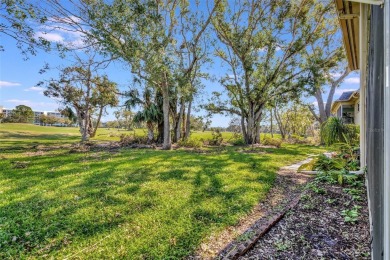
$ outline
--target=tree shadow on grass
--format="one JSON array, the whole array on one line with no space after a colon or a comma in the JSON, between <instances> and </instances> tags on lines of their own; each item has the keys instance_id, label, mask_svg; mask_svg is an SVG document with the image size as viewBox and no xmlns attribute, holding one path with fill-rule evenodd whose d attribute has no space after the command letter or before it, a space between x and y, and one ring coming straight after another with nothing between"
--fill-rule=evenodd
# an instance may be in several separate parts
<instances>
[{"instance_id":1,"label":"tree shadow on grass","mask_svg":"<svg viewBox=\"0 0 390 260\"><path fill-rule=\"evenodd\" d=\"M154 214L158 211L169 218L160 221L170 223L171 219L191 218L191 226L184 227L165 226L179 242L172 244L160 254L172 257L182 257L192 252L212 228L232 225L243 212L248 212L254 203L246 200L245 194L251 190L251 183L270 183L272 173L259 166L253 168L252 161L257 161L260 166L264 162L268 162L270 158L248 155L243 156L227 153L212 156L174 152L152 151L125 151L107 158L103 161L95 160L90 156L91 152L86 154L62 154L57 157L42 156L33 161L30 169L12 169L9 164L0 176L10 182L15 188L6 191L4 195L10 199L0 204L0 218L5 239L1 247L15 255L27 257L49 255L69 245L69 241L86 241L104 233L110 233L124 223L131 224L135 216ZM169 183L174 180L190 191L190 199L175 198L181 202L161 208L163 200L172 199L168 194L162 194L158 184L150 187L146 184L157 183ZM252 171L253 178L248 178L248 183L243 183L236 186L224 180L229 177L246 178L246 176L236 176L234 172L225 170L237 163L244 164L237 169ZM161 242L161 234L155 233L151 245ZM181 195L179 186L171 186L172 192ZM164 167L169 169L164 171L157 170L158 165L168 162ZM46 195L43 189L47 189L52 194ZM213 209L210 203L219 203ZM20 160L28 160L28 157L21 157ZM61 169L61 165L67 165L66 169ZM137 249L139 254L145 249ZM50 172L53 167L60 168ZM42 192L30 193L41 189ZM81 159L85 159L85 163L80 163ZM147 163L153 158L153 164ZM197 169L190 171L191 166ZM157 256L150 253L152 258Z\"/></svg>"}]
</instances>

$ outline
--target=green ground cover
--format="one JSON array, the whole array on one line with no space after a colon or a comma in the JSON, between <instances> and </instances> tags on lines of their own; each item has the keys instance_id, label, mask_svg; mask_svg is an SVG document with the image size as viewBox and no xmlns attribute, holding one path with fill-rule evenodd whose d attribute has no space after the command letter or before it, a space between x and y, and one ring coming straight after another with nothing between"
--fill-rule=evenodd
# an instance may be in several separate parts
<instances>
[{"instance_id":1,"label":"green ground cover","mask_svg":"<svg viewBox=\"0 0 390 260\"><path fill-rule=\"evenodd\" d=\"M234 224L264 198L272 185L277 168L306 158L310 154L317 154L325 150L321 147L283 144L281 149L258 149L259 153L244 153L242 147L227 147L223 149L210 149L205 154L184 150L163 151L159 150L123 149L108 151L73 152L66 148L49 149L55 144L76 143L79 139L78 129L73 128L45 127L0 123L0 259L41 258L94 259L98 258L147 259L180 259L192 253L208 235ZM105 140L104 136L109 134L108 130L99 130L97 140ZM45 149L37 148L36 144L46 144Z\"/></svg>"}]
</instances>

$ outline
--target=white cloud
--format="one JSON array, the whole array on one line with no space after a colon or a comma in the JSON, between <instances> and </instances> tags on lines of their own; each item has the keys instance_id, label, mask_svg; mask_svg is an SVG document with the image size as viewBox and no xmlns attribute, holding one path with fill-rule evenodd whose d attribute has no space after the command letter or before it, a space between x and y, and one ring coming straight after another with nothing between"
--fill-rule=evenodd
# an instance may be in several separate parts
<instances>
[{"instance_id":1,"label":"white cloud","mask_svg":"<svg viewBox=\"0 0 390 260\"><path fill-rule=\"evenodd\" d=\"M80 18L73 16L68 16L66 17L49 17L49 21L44 25L40 26L40 31L34 37L41 37L51 42L57 42L62 44L70 48L81 48L86 46L83 40L83 32L80 31L68 25L68 24L72 24L80 21Z\"/></svg>"},{"instance_id":2,"label":"white cloud","mask_svg":"<svg viewBox=\"0 0 390 260\"><path fill-rule=\"evenodd\" d=\"M344 83L345 81L345 83L354 84L359 84L360 82L360 78L358 77L352 77L345 79Z\"/></svg>"},{"instance_id":3,"label":"white cloud","mask_svg":"<svg viewBox=\"0 0 390 260\"><path fill-rule=\"evenodd\" d=\"M336 89L335 93L336 95L340 95L344 92L352 91L356 91L357 90L356 88L352 88L344 89L339 88L337 89Z\"/></svg>"},{"instance_id":4,"label":"white cloud","mask_svg":"<svg viewBox=\"0 0 390 260\"><path fill-rule=\"evenodd\" d=\"M26 103L31 102L29 100L25 100L15 99L8 99L10 100L5 100L5 102L14 103Z\"/></svg>"},{"instance_id":5,"label":"white cloud","mask_svg":"<svg viewBox=\"0 0 390 260\"><path fill-rule=\"evenodd\" d=\"M64 41L64 37L58 33L50 33L39 31L41 32L37 32L36 35L37 38L42 38L48 41L55 42L62 42Z\"/></svg>"},{"instance_id":6,"label":"white cloud","mask_svg":"<svg viewBox=\"0 0 390 260\"><path fill-rule=\"evenodd\" d=\"M8 99L10 100L5 100L6 103L13 104L14 106L21 105L25 105L30 107L34 110L53 110L58 108L58 104L57 103L49 102L34 102L30 100L14 99Z\"/></svg>"},{"instance_id":7,"label":"white cloud","mask_svg":"<svg viewBox=\"0 0 390 260\"><path fill-rule=\"evenodd\" d=\"M338 78L343 75L341 74L343 73L338 72L334 72L336 73L330 73L331 77L334 78Z\"/></svg>"},{"instance_id":8,"label":"white cloud","mask_svg":"<svg viewBox=\"0 0 390 260\"><path fill-rule=\"evenodd\" d=\"M42 87L36 87L35 86L25 89L25 91L39 91L41 92L45 89Z\"/></svg>"},{"instance_id":9,"label":"white cloud","mask_svg":"<svg viewBox=\"0 0 390 260\"><path fill-rule=\"evenodd\" d=\"M3 87L15 86L19 86L22 84L15 82L10 82L4 81L0 81L0 88Z\"/></svg>"}]
</instances>

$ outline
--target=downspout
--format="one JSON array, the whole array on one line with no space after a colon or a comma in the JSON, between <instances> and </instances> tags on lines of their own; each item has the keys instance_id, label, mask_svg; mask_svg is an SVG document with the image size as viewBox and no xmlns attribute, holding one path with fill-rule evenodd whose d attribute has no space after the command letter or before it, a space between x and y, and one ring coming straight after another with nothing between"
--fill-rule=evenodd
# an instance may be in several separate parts
<instances>
[{"instance_id":1,"label":"downspout","mask_svg":"<svg viewBox=\"0 0 390 260\"><path fill-rule=\"evenodd\" d=\"M384 248L384 259L390 259L390 0L385 0L384 7L384 46L385 50L384 65L384 78L385 82L384 87L384 143L384 190Z\"/></svg>"},{"instance_id":2,"label":"downspout","mask_svg":"<svg viewBox=\"0 0 390 260\"><path fill-rule=\"evenodd\" d=\"M363 169L366 167L366 92L367 85L366 87L367 77L367 40L368 42L367 35L368 5L360 3L359 30L360 37L359 42L359 52L360 62L359 66L360 70L360 168Z\"/></svg>"}]
</instances>

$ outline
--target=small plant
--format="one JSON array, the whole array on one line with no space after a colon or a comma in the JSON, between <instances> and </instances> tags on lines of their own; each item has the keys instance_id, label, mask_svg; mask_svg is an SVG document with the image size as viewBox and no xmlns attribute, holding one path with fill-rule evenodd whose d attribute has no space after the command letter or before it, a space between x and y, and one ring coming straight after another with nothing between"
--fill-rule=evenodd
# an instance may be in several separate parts
<instances>
[{"instance_id":1,"label":"small plant","mask_svg":"<svg viewBox=\"0 0 390 260\"><path fill-rule=\"evenodd\" d=\"M320 172L315 178L316 181L318 182L322 182L326 183L333 184L337 183L337 179L336 179L332 176L332 172Z\"/></svg>"},{"instance_id":2,"label":"small plant","mask_svg":"<svg viewBox=\"0 0 390 260\"><path fill-rule=\"evenodd\" d=\"M240 235L237 239L237 240L242 242L247 240L254 236L255 232L253 231L250 231L246 232Z\"/></svg>"},{"instance_id":3,"label":"small plant","mask_svg":"<svg viewBox=\"0 0 390 260\"><path fill-rule=\"evenodd\" d=\"M232 136L229 140L230 143L235 146L242 146L246 144L244 139L241 133L235 132L234 132Z\"/></svg>"},{"instance_id":4,"label":"small plant","mask_svg":"<svg viewBox=\"0 0 390 260\"><path fill-rule=\"evenodd\" d=\"M274 146L278 148L280 148L282 143L282 140L268 137L266 137L264 138L262 143L265 145L269 145Z\"/></svg>"},{"instance_id":5,"label":"small plant","mask_svg":"<svg viewBox=\"0 0 390 260\"><path fill-rule=\"evenodd\" d=\"M279 240L275 242L276 249L279 251L284 251L288 249L291 245L289 242L284 242L280 240Z\"/></svg>"},{"instance_id":6,"label":"small plant","mask_svg":"<svg viewBox=\"0 0 390 260\"><path fill-rule=\"evenodd\" d=\"M361 194L361 191L357 189L353 188L346 188L342 190L348 194L353 195L357 195Z\"/></svg>"},{"instance_id":7,"label":"small plant","mask_svg":"<svg viewBox=\"0 0 390 260\"><path fill-rule=\"evenodd\" d=\"M201 140L194 138L189 138L185 140L180 140L178 143L178 145L182 147L197 148L201 148L203 146L203 142Z\"/></svg>"},{"instance_id":8,"label":"small plant","mask_svg":"<svg viewBox=\"0 0 390 260\"><path fill-rule=\"evenodd\" d=\"M330 158L324 155L319 155L317 160L316 161L313 166L315 170L322 171L340 170L343 168L343 164L341 160L337 158Z\"/></svg>"},{"instance_id":9,"label":"small plant","mask_svg":"<svg viewBox=\"0 0 390 260\"><path fill-rule=\"evenodd\" d=\"M309 189L318 194L325 194L326 192L326 190L322 188L317 186L317 183L313 182L312 182L308 184L307 184L306 188Z\"/></svg>"},{"instance_id":10,"label":"small plant","mask_svg":"<svg viewBox=\"0 0 390 260\"><path fill-rule=\"evenodd\" d=\"M210 145L220 146L222 144L223 140L222 134L219 129L217 129L212 132L212 138L209 142Z\"/></svg>"},{"instance_id":11,"label":"small plant","mask_svg":"<svg viewBox=\"0 0 390 260\"><path fill-rule=\"evenodd\" d=\"M330 199L330 198L325 201L329 204L333 204L335 201L336 203L336 199Z\"/></svg>"},{"instance_id":12,"label":"small plant","mask_svg":"<svg viewBox=\"0 0 390 260\"><path fill-rule=\"evenodd\" d=\"M356 205L350 210L343 210L341 213L342 216L344 216L344 221L346 222L353 223L357 221L359 216L359 212L358 212L361 207L362 206L356 206Z\"/></svg>"}]
</instances>

